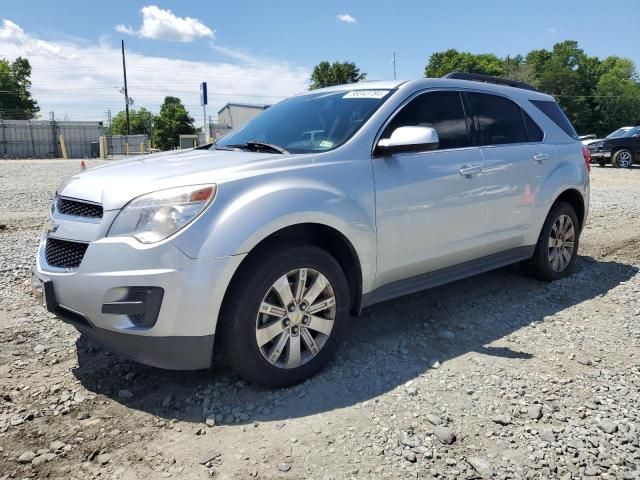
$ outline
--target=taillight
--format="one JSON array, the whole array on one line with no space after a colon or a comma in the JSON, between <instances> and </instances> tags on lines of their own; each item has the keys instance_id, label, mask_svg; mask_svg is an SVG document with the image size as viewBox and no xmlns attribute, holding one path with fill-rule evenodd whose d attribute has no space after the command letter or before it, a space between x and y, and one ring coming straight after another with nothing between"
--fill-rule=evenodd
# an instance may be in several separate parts
<instances>
[{"instance_id":1,"label":"taillight","mask_svg":"<svg viewBox=\"0 0 640 480\"><path fill-rule=\"evenodd\" d=\"M587 171L590 173L591 153L589 149L585 146L583 144L582 151L584 160Z\"/></svg>"}]
</instances>

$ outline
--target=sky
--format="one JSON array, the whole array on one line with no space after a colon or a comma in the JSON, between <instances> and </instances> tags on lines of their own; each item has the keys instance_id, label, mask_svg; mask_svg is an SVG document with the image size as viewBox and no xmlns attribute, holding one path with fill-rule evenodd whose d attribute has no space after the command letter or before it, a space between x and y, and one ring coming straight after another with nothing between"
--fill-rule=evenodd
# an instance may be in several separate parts
<instances>
[{"instance_id":1,"label":"sky","mask_svg":"<svg viewBox=\"0 0 640 480\"><path fill-rule=\"evenodd\" d=\"M114 115L124 107L120 40L125 40L129 94L136 108L143 107L157 113L165 95L180 96L199 126L204 118L199 101L199 82L208 82L209 102L207 114L216 118L217 111L228 102L271 104L308 88L312 66L323 60L354 61L370 80L393 78L392 56L396 52L397 75L400 80L421 77L430 54L450 48L478 53L494 53L500 56L524 54L533 49L551 48L554 43L569 39L578 41L587 54L602 57L613 55L629 57L640 67L640 51L637 38L640 0L610 0L604 13L601 3L590 6L587 0L539 0L524 7L512 0L437 2L432 0L383 2L360 0L289 1L235 1L195 0L165 1L111 0L107 2L67 0L57 2L28 0L2 2L0 10L0 57L11 59L21 55L28 58L33 66L32 91L44 115L53 110L57 119L86 120L106 120L109 108Z\"/></svg>"}]
</instances>

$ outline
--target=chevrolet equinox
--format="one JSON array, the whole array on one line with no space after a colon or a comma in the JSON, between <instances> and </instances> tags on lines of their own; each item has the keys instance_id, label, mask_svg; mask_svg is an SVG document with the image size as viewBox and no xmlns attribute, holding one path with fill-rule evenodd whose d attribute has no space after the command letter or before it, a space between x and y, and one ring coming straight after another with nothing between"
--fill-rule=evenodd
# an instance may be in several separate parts
<instances>
[{"instance_id":1,"label":"chevrolet equinox","mask_svg":"<svg viewBox=\"0 0 640 480\"><path fill-rule=\"evenodd\" d=\"M449 78L357 83L306 92L280 102L210 146L127 159L84 171L65 180L58 188L42 235L32 283L47 309L95 341L136 361L168 369L201 369L211 367L214 347L226 364L250 382L272 387L289 386L312 376L328 362L340 344L351 315L372 304L518 262L539 280L553 281L571 273L589 206L589 154L554 99L523 83L470 74L450 74Z\"/></svg>"}]
</instances>

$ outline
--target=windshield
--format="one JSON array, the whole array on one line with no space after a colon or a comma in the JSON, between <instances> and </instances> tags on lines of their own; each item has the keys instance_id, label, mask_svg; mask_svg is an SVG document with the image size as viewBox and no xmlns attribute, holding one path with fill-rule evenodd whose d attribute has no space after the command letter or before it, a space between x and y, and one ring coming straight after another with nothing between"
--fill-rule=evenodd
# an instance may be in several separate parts
<instances>
[{"instance_id":1,"label":"windshield","mask_svg":"<svg viewBox=\"0 0 640 480\"><path fill-rule=\"evenodd\" d=\"M336 147L347 141L391 94L393 90L383 89L372 89L317 93L289 98L269 108L242 127L216 142L213 146L222 147L237 147L257 142L269 144L282 148L291 153L304 153L325 151Z\"/></svg>"},{"instance_id":2,"label":"windshield","mask_svg":"<svg viewBox=\"0 0 640 480\"><path fill-rule=\"evenodd\" d=\"M640 134L640 127L623 127L613 132L606 137L608 139L631 137L636 134Z\"/></svg>"}]
</instances>

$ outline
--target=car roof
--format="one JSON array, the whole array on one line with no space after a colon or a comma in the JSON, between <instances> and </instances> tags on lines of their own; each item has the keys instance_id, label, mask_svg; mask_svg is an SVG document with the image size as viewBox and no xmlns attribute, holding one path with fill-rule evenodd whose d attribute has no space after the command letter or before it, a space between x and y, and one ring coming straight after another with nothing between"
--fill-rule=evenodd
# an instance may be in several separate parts
<instances>
[{"instance_id":1,"label":"car roof","mask_svg":"<svg viewBox=\"0 0 640 480\"><path fill-rule=\"evenodd\" d=\"M548 101L556 101L552 96L539 92L520 88L477 81L455 79L439 78L423 78L425 79L405 80L365 81L328 87L314 90L302 94L340 91L382 89L418 90L432 88L447 88L477 90L529 99Z\"/></svg>"}]
</instances>

